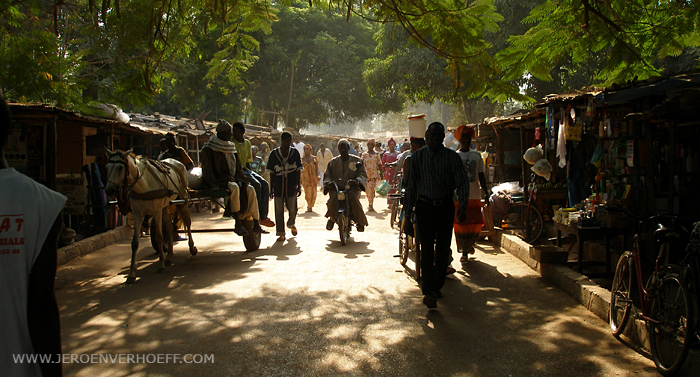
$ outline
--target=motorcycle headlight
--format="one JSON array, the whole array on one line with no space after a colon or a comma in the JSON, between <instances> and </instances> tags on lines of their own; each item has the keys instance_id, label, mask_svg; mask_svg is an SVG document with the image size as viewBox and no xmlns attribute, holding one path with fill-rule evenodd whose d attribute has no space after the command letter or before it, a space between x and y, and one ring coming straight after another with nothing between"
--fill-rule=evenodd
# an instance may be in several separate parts
<instances>
[{"instance_id":1,"label":"motorcycle headlight","mask_svg":"<svg viewBox=\"0 0 700 377\"><path fill-rule=\"evenodd\" d=\"M343 201L341 200L345 200L345 193L343 192L339 192L337 196L337 199Z\"/></svg>"}]
</instances>

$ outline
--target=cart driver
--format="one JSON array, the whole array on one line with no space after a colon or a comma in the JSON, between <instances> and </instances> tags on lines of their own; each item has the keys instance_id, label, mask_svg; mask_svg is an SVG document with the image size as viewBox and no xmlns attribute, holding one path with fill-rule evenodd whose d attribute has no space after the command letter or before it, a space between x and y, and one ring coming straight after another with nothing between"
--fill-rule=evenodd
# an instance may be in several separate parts
<instances>
[{"instance_id":1,"label":"cart driver","mask_svg":"<svg viewBox=\"0 0 700 377\"><path fill-rule=\"evenodd\" d=\"M325 217L329 218L326 228L328 230L332 230L337 218L338 202L336 193L331 182L335 182L341 188L349 184L350 188L346 193L350 207L352 220L355 222L358 232L363 232L365 227L368 223L360 201L360 191L364 191L367 181L367 177L362 159L356 156L349 154L350 146L349 142L345 139L341 139L338 143L339 156L335 157L328 163L324 178L324 194L329 193L329 199L327 203L328 210Z\"/></svg>"},{"instance_id":2,"label":"cart driver","mask_svg":"<svg viewBox=\"0 0 700 377\"><path fill-rule=\"evenodd\" d=\"M205 144L201 152L201 162L203 186L210 189L228 189L231 193L224 213L224 217L232 216L236 222L234 232L240 236L249 234L238 220L251 216L254 220L253 232L264 233L259 223L259 216L258 205L255 190L248 182L238 161L235 147L231 141L232 133L232 127L226 120L220 120L216 128L216 133ZM240 190L246 191L247 195L241 199Z\"/></svg>"}]
</instances>

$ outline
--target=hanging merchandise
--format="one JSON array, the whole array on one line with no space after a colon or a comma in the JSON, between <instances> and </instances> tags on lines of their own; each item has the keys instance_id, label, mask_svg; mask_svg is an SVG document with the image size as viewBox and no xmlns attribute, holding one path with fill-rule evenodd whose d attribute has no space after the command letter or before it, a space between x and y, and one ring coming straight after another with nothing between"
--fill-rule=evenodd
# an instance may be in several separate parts
<instances>
[{"instance_id":1,"label":"hanging merchandise","mask_svg":"<svg viewBox=\"0 0 700 377\"><path fill-rule=\"evenodd\" d=\"M538 161L543 158L544 153L543 155L542 146L540 145L535 146L537 147L532 147L527 150L523 156L523 159L530 164L533 165Z\"/></svg>"},{"instance_id":2,"label":"hanging merchandise","mask_svg":"<svg viewBox=\"0 0 700 377\"><path fill-rule=\"evenodd\" d=\"M533 172L539 176L543 177L547 180L549 181L551 177L552 166L548 161L544 159L539 159L534 165L531 169Z\"/></svg>"},{"instance_id":3,"label":"hanging merchandise","mask_svg":"<svg viewBox=\"0 0 700 377\"><path fill-rule=\"evenodd\" d=\"M555 118L555 111L553 106L551 106L547 109L548 119L548 125L547 125L549 132L549 144L548 149L554 149L556 144L556 140L557 136Z\"/></svg>"},{"instance_id":4,"label":"hanging merchandise","mask_svg":"<svg viewBox=\"0 0 700 377\"><path fill-rule=\"evenodd\" d=\"M590 119L589 120L595 116L595 106L594 101L593 99L589 99L587 104L586 113L586 117Z\"/></svg>"},{"instance_id":5,"label":"hanging merchandise","mask_svg":"<svg viewBox=\"0 0 700 377\"><path fill-rule=\"evenodd\" d=\"M600 145L596 145L591 161L591 162L595 167L600 168L602 161L603 153L603 149Z\"/></svg>"},{"instance_id":6,"label":"hanging merchandise","mask_svg":"<svg viewBox=\"0 0 700 377\"><path fill-rule=\"evenodd\" d=\"M535 127L534 137L536 141L540 140L541 136L541 133L539 125L538 127Z\"/></svg>"},{"instance_id":7,"label":"hanging merchandise","mask_svg":"<svg viewBox=\"0 0 700 377\"><path fill-rule=\"evenodd\" d=\"M566 113L561 114L565 116L565 137L567 141L581 141L582 125L582 119L576 117L576 113L574 107L573 109L569 103Z\"/></svg>"},{"instance_id":8,"label":"hanging merchandise","mask_svg":"<svg viewBox=\"0 0 700 377\"><path fill-rule=\"evenodd\" d=\"M626 153L627 165L629 167L634 167L633 163L634 155L634 140L628 140L627 143Z\"/></svg>"},{"instance_id":9,"label":"hanging merchandise","mask_svg":"<svg viewBox=\"0 0 700 377\"><path fill-rule=\"evenodd\" d=\"M566 129L566 134L565 136L567 141L581 141L581 137L582 133L583 125L581 118L579 118L574 122L568 122Z\"/></svg>"},{"instance_id":10,"label":"hanging merchandise","mask_svg":"<svg viewBox=\"0 0 700 377\"><path fill-rule=\"evenodd\" d=\"M558 133L556 151L556 157L559 157L559 161L558 166L562 169L566 164L566 147L565 128L563 123L560 123Z\"/></svg>"}]
</instances>

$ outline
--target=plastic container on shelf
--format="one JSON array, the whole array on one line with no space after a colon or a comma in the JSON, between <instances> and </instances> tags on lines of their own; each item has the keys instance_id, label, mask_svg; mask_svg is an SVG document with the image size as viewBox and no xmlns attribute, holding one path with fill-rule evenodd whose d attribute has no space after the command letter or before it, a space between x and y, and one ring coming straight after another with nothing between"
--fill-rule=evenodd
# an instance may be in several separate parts
<instances>
[{"instance_id":1,"label":"plastic container on shelf","mask_svg":"<svg viewBox=\"0 0 700 377\"><path fill-rule=\"evenodd\" d=\"M417 115L412 115L407 118L408 119L409 133L410 137L417 138L425 138L425 132L427 127L427 123L425 119L426 114L419 114Z\"/></svg>"}]
</instances>

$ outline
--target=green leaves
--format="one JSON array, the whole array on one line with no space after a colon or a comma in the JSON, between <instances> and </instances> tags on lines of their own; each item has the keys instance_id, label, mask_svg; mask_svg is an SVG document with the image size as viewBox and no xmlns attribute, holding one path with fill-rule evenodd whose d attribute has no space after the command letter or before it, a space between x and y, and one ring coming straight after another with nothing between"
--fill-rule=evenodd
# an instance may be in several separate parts
<instances>
[{"instance_id":1,"label":"green leaves","mask_svg":"<svg viewBox=\"0 0 700 377\"><path fill-rule=\"evenodd\" d=\"M697 30L700 5L696 2L653 2L641 0L608 0L603 2L588 0L550 0L533 10L525 22L534 23L533 27L523 34L510 39L511 45L497 56L508 69L507 77L512 78L528 72L539 78L548 78L546 72L568 61L581 65L597 58L598 54L603 54L605 62L600 71L592 75L599 80L590 84L608 85L613 83L659 75L663 70L663 58L669 56L679 56L700 43Z\"/></svg>"},{"instance_id":2,"label":"green leaves","mask_svg":"<svg viewBox=\"0 0 700 377\"><path fill-rule=\"evenodd\" d=\"M97 99L127 107L151 104L200 113L214 108L214 114L236 116L259 109L284 113L293 125L315 124L330 119L359 119L373 112L399 108L406 100L459 102L484 96L493 101L529 101L554 91L561 92L593 84L604 85L697 67L700 44L700 1L603 0L392 0L317 0L311 4L300 0L178 0L169 2L146 0L51 2L33 0L20 2L0 1L0 63L5 68L0 74L3 92L12 99L39 101L69 106ZM288 104L293 73L292 102Z\"/></svg>"}]
</instances>

